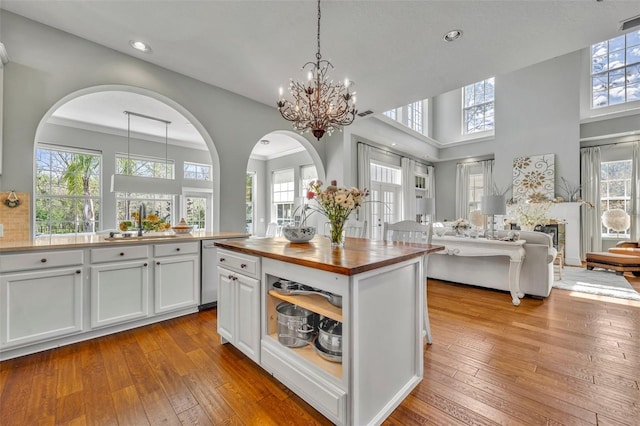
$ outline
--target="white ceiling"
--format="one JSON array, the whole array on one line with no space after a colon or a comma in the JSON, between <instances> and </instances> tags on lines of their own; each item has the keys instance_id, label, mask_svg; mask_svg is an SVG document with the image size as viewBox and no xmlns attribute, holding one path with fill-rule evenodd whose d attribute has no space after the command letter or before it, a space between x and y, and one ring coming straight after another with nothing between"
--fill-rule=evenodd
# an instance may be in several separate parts
<instances>
[{"instance_id":1,"label":"white ceiling","mask_svg":"<svg viewBox=\"0 0 640 426\"><path fill-rule=\"evenodd\" d=\"M575 1L516 0L490 1L421 1L365 0L359 1L327 0L322 2L322 54L336 67L332 75L337 81L347 77L356 82L359 111L371 110L377 113L420 99L428 98L485 78L517 69L583 48L593 43L619 35L619 22L640 14L640 1L581 0ZM308 0L290 1L177 1L41 1L0 0L2 8L158 65L226 89L268 105L275 105L278 88L287 85L289 77L302 78L300 67L316 55L316 3ZM139 40L151 44L154 53L147 54L135 51L129 45L129 40ZM463 29L464 35L458 42L446 43L441 38L451 29Z\"/></svg>"}]
</instances>

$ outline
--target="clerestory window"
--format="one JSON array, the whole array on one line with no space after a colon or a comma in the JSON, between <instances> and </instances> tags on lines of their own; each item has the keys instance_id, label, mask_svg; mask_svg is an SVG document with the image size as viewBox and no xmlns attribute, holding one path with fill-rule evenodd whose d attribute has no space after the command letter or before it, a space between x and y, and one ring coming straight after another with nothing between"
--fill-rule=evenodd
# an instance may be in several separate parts
<instances>
[{"instance_id":1,"label":"clerestory window","mask_svg":"<svg viewBox=\"0 0 640 426\"><path fill-rule=\"evenodd\" d=\"M463 118L464 116L463 131L464 134L470 134L478 132L492 130L494 129L495 107L494 103L495 95L495 80L493 77L464 87L463 92Z\"/></svg>"},{"instance_id":2,"label":"clerestory window","mask_svg":"<svg viewBox=\"0 0 640 426\"><path fill-rule=\"evenodd\" d=\"M591 64L592 98L592 109L640 100L640 31L635 31L592 45L591 50L592 59Z\"/></svg>"}]
</instances>

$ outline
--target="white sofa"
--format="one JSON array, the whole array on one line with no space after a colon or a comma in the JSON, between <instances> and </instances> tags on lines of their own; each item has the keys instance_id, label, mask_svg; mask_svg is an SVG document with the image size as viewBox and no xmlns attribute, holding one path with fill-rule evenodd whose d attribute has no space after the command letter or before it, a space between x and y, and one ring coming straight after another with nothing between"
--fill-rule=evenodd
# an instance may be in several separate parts
<instances>
[{"instance_id":1,"label":"white sofa","mask_svg":"<svg viewBox=\"0 0 640 426\"><path fill-rule=\"evenodd\" d=\"M509 291L509 258L505 256L488 256L466 257L446 254L446 250L430 255L428 260L427 275L430 278L495 289ZM520 276L520 291L527 295L541 297L547 297L550 293L554 280L553 260L555 259L556 253L551 236L542 232L530 231L520 231L520 239L524 239L525 258L522 264ZM496 231L496 237L506 237L507 231ZM437 240L432 243L438 244Z\"/></svg>"}]
</instances>

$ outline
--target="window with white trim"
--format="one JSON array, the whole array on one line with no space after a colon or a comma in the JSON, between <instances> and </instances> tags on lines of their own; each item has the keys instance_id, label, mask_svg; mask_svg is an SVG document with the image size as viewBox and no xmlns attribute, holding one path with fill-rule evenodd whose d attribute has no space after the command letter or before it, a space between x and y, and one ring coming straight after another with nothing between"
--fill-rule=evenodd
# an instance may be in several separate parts
<instances>
[{"instance_id":1,"label":"window with white trim","mask_svg":"<svg viewBox=\"0 0 640 426\"><path fill-rule=\"evenodd\" d=\"M600 190L601 213L611 209L621 209L628 213L631 213L631 191L632 159L627 160L611 161L601 163ZM609 228L602 224L602 236L613 236L630 237L629 229L623 232L619 232Z\"/></svg>"},{"instance_id":2,"label":"window with white trim","mask_svg":"<svg viewBox=\"0 0 640 426\"><path fill-rule=\"evenodd\" d=\"M395 108L384 112L383 114L389 118L395 120L397 120L397 108Z\"/></svg>"},{"instance_id":3,"label":"window with white trim","mask_svg":"<svg viewBox=\"0 0 640 426\"><path fill-rule=\"evenodd\" d=\"M285 169L287 170L274 171L272 177L272 193L275 222L280 225L293 223L293 215L295 190L294 169Z\"/></svg>"},{"instance_id":4,"label":"window with white trim","mask_svg":"<svg viewBox=\"0 0 640 426\"><path fill-rule=\"evenodd\" d=\"M463 130L463 134L471 134L477 132L492 130L494 129L494 123L495 113L494 109L495 89L495 80L493 77L464 87L463 92L463 119L464 117Z\"/></svg>"},{"instance_id":5,"label":"window with white trim","mask_svg":"<svg viewBox=\"0 0 640 426\"><path fill-rule=\"evenodd\" d=\"M138 212L141 204L145 204L145 211L148 218L151 215L157 216L158 220L168 224L172 224L173 210L173 196L168 194L148 193L130 193L116 192L116 214L117 224L126 221L135 222L133 214ZM133 222L132 226L137 226Z\"/></svg>"},{"instance_id":6,"label":"window with white trim","mask_svg":"<svg viewBox=\"0 0 640 426\"><path fill-rule=\"evenodd\" d=\"M40 146L36 149L35 228L35 234L58 234L84 232L93 232L100 229L101 179L101 155L95 152L75 150L68 148Z\"/></svg>"},{"instance_id":7,"label":"window with white trim","mask_svg":"<svg viewBox=\"0 0 640 426\"><path fill-rule=\"evenodd\" d=\"M632 32L592 45L591 50L591 57L592 109L640 100L640 30Z\"/></svg>"},{"instance_id":8,"label":"window with white trim","mask_svg":"<svg viewBox=\"0 0 640 426\"><path fill-rule=\"evenodd\" d=\"M137 156L122 154L116 154L116 174L142 177L146 177L170 179L174 179L174 161L142 156Z\"/></svg>"},{"instance_id":9,"label":"window with white trim","mask_svg":"<svg viewBox=\"0 0 640 426\"><path fill-rule=\"evenodd\" d=\"M422 133L423 131L423 109L422 111L423 101L418 101L407 105L407 127L411 128L417 132Z\"/></svg>"},{"instance_id":10,"label":"window with white trim","mask_svg":"<svg viewBox=\"0 0 640 426\"><path fill-rule=\"evenodd\" d=\"M318 179L317 172L315 165L305 165L300 167L300 193L302 197L306 197L309 189L309 183Z\"/></svg>"},{"instance_id":11,"label":"window with white trim","mask_svg":"<svg viewBox=\"0 0 640 426\"><path fill-rule=\"evenodd\" d=\"M184 179L188 179L204 181L211 181L211 167L210 165L194 163L190 162L184 162L183 168L184 170Z\"/></svg>"},{"instance_id":12,"label":"window with white trim","mask_svg":"<svg viewBox=\"0 0 640 426\"><path fill-rule=\"evenodd\" d=\"M370 196L372 221L369 234L373 240L377 240L382 239L383 222L394 223L400 219L400 214L402 187L402 174L400 168L371 161L370 166L370 177L371 181Z\"/></svg>"}]
</instances>

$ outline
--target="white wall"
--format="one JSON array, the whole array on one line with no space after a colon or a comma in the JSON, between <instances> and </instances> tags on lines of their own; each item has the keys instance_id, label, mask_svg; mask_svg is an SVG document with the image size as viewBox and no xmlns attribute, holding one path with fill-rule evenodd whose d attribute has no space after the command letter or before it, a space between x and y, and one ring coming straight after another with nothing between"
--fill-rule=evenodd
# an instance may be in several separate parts
<instances>
[{"instance_id":1,"label":"white wall","mask_svg":"<svg viewBox=\"0 0 640 426\"><path fill-rule=\"evenodd\" d=\"M26 19L3 10L0 16L3 41L12 60L4 67L4 128L3 169L0 178L0 190L14 189L19 192L33 192L33 162L35 133L40 121L54 104L67 95L86 88L104 85L124 85L142 88L175 101L193 116L202 126L213 142L209 147L220 159L219 225L225 231L244 231L244 215L239 215L237 211L244 211L244 190L247 161L255 143L264 135L272 131L290 128L289 124L282 119L275 108L263 105L227 91L170 71L99 45ZM323 160L324 148L322 143L311 141Z\"/></svg>"}]
</instances>

